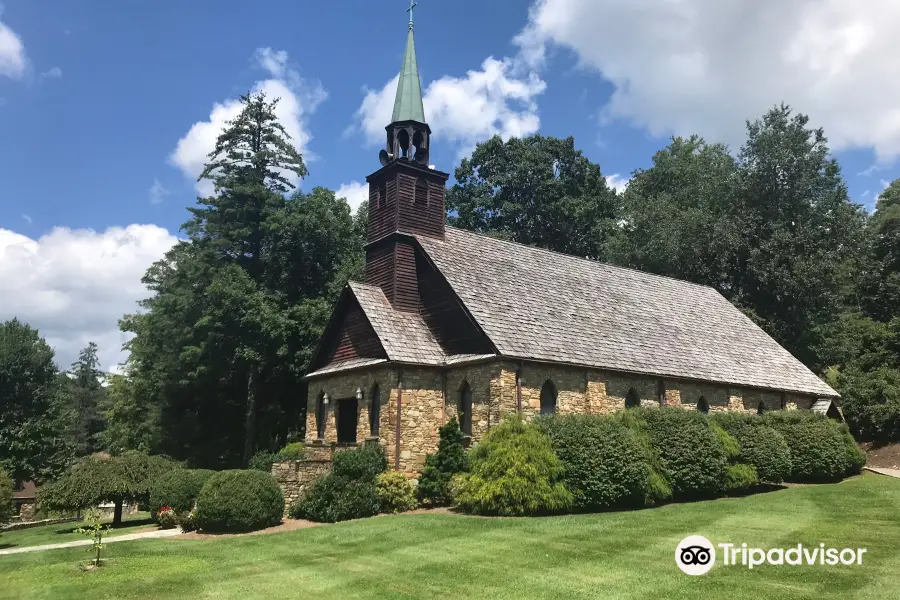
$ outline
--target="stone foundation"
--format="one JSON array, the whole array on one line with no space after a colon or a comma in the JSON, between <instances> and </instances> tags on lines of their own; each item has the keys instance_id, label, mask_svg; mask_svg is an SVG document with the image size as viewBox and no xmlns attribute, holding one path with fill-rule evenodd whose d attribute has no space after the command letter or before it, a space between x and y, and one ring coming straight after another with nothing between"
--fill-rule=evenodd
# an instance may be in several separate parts
<instances>
[{"instance_id":1,"label":"stone foundation","mask_svg":"<svg viewBox=\"0 0 900 600\"><path fill-rule=\"evenodd\" d=\"M308 444L306 448L306 457L301 460L280 462L272 465L271 473L281 488L285 502L284 517L288 516L290 508L302 495L310 484L318 478L331 470L334 446L330 444Z\"/></svg>"}]
</instances>

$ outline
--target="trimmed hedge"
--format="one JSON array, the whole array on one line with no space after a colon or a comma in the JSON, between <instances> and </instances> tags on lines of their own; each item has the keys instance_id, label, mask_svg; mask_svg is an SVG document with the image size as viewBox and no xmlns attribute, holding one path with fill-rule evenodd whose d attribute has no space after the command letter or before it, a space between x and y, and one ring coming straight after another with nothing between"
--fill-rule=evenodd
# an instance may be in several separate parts
<instances>
[{"instance_id":1,"label":"trimmed hedge","mask_svg":"<svg viewBox=\"0 0 900 600\"><path fill-rule=\"evenodd\" d=\"M455 496L458 507L468 513L484 515L517 516L558 513L571 508L574 499L562 481L564 466L554 453L548 436L535 425L514 418L505 421L490 431L471 452L469 472L454 478Z\"/></svg>"},{"instance_id":2,"label":"trimmed hedge","mask_svg":"<svg viewBox=\"0 0 900 600\"><path fill-rule=\"evenodd\" d=\"M799 482L830 482L840 480L851 468L850 454L846 440L838 423L824 416L804 410L772 411L762 416L761 422L780 432L787 443L791 453L791 473L785 480Z\"/></svg>"},{"instance_id":3,"label":"trimmed hedge","mask_svg":"<svg viewBox=\"0 0 900 600\"><path fill-rule=\"evenodd\" d=\"M716 432L710 427L707 417L702 413L675 407L662 407L649 409L633 409L638 417L646 421L651 443L658 453L663 475L670 486L675 499L691 499L715 497L724 493L727 459L725 449Z\"/></svg>"},{"instance_id":4,"label":"trimmed hedge","mask_svg":"<svg viewBox=\"0 0 900 600\"><path fill-rule=\"evenodd\" d=\"M738 493L745 492L759 485L760 481L756 470L752 465L741 463L727 465L726 470L725 490L729 493Z\"/></svg>"},{"instance_id":5,"label":"trimmed hedge","mask_svg":"<svg viewBox=\"0 0 900 600\"><path fill-rule=\"evenodd\" d=\"M191 510L204 484L215 471L209 470L175 469L159 476L150 483L150 498L149 505L151 512L156 513L162 506L168 506L180 514Z\"/></svg>"},{"instance_id":6,"label":"trimmed hedge","mask_svg":"<svg viewBox=\"0 0 900 600\"><path fill-rule=\"evenodd\" d=\"M580 510L593 510L644 506L650 491L651 466L648 451L634 431L615 419L605 416L585 415L555 416L536 419L536 424L549 435L552 448L564 466L564 480L567 487L574 495L574 507Z\"/></svg>"},{"instance_id":7,"label":"trimmed hedge","mask_svg":"<svg viewBox=\"0 0 900 600\"><path fill-rule=\"evenodd\" d=\"M275 479L269 474L254 470L229 470L214 473L203 486L198 497L194 516L194 520L199 529L209 532L243 532L261 529L279 524L282 520L284 505L283 494Z\"/></svg>"},{"instance_id":8,"label":"trimmed hedge","mask_svg":"<svg viewBox=\"0 0 900 600\"><path fill-rule=\"evenodd\" d=\"M387 469L387 463L384 451L379 444L367 444L354 449L336 452L333 458L333 466L331 472L317 479L305 494L290 510L291 516L319 522L335 522L373 516L379 513L381 505L376 486L377 477Z\"/></svg>"},{"instance_id":9,"label":"trimmed hedge","mask_svg":"<svg viewBox=\"0 0 900 600\"><path fill-rule=\"evenodd\" d=\"M740 447L740 460L754 467L761 482L780 483L790 476L792 469L791 453L788 445L783 435L773 428L763 425L758 425L750 427L742 428L738 436L738 443Z\"/></svg>"},{"instance_id":10,"label":"trimmed hedge","mask_svg":"<svg viewBox=\"0 0 900 600\"><path fill-rule=\"evenodd\" d=\"M250 469L270 472L274 463L293 460L301 460L305 455L305 450L303 442L294 442L287 445L277 452L271 452L264 450L258 452L251 457L248 465Z\"/></svg>"}]
</instances>

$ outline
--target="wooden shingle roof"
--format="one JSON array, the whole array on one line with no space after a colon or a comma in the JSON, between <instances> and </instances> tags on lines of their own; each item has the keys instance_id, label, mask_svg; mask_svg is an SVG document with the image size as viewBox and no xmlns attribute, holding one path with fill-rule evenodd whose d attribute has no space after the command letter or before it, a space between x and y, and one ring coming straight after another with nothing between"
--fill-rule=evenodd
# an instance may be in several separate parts
<instances>
[{"instance_id":1,"label":"wooden shingle roof","mask_svg":"<svg viewBox=\"0 0 900 600\"><path fill-rule=\"evenodd\" d=\"M839 395L714 289L678 280L573 257L448 227L444 241L419 235L418 242L502 356L691 379L828 397Z\"/></svg>"}]
</instances>

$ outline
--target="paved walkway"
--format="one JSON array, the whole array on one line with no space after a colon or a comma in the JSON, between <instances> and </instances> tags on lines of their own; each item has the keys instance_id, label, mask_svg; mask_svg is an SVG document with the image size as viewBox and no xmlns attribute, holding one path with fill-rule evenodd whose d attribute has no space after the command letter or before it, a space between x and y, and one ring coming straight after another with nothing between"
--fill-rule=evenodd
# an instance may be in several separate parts
<instances>
[{"instance_id":1,"label":"paved walkway","mask_svg":"<svg viewBox=\"0 0 900 600\"><path fill-rule=\"evenodd\" d=\"M62 543L12 548L0 550L0 555L5 555L40 551L63 548L68 548L86 546L90 546L93 542L89 539L85 539ZM166 530L158 530L140 533L129 534L111 537L104 537L103 544L143 539L162 538L174 537L183 533L180 528Z\"/></svg>"},{"instance_id":2,"label":"paved walkway","mask_svg":"<svg viewBox=\"0 0 900 600\"><path fill-rule=\"evenodd\" d=\"M896 478L900 478L900 469L887 468L869 467L864 467L864 469L872 472Z\"/></svg>"}]
</instances>

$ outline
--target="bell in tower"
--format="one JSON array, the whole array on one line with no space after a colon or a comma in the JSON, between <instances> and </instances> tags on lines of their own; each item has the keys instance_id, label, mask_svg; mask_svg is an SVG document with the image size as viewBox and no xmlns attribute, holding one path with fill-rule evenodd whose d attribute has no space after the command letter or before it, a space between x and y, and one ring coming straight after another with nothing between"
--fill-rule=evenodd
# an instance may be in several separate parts
<instances>
[{"instance_id":1,"label":"bell in tower","mask_svg":"<svg viewBox=\"0 0 900 600\"><path fill-rule=\"evenodd\" d=\"M417 3L413 2L408 10L410 17L407 41L391 122L386 128L387 134L386 148L379 153L382 166L386 166L391 162L397 160L411 161L427 167L429 159L429 149L431 130L425 120L421 84L417 63L414 36L413 11Z\"/></svg>"}]
</instances>

